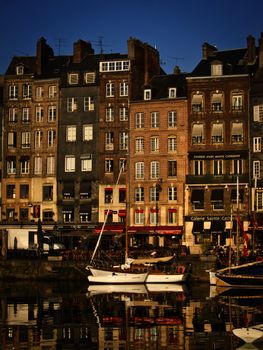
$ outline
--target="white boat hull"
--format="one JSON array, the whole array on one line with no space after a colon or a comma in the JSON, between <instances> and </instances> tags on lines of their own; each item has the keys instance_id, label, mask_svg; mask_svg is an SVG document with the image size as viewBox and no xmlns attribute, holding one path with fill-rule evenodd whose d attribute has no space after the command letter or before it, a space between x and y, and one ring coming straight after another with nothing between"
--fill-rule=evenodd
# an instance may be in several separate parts
<instances>
[{"instance_id":1,"label":"white boat hull","mask_svg":"<svg viewBox=\"0 0 263 350\"><path fill-rule=\"evenodd\" d=\"M147 277L146 279L146 283L181 283L185 281L185 275L183 274L168 274L152 273L150 272Z\"/></svg>"},{"instance_id":2,"label":"white boat hull","mask_svg":"<svg viewBox=\"0 0 263 350\"><path fill-rule=\"evenodd\" d=\"M244 341L246 343L252 343L260 339L263 335L263 330L262 325L258 325L260 326L238 328L233 330L234 335L238 337Z\"/></svg>"},{"instance_id":3,"label":"white boat hull","mask_svg":"<svg viewBox=\"0 0 263 350\"><path fill-rule=\"evenodd\" d=\"M106 284L126 284L145 283L146 279L148 275L148 272L144 273L135 273L127 271L121 271L107 270L99 269L91 267L87 267L91 273L88 277L89 282L93 283Z\"/></svg>"},{"instance_id":4,"label":"white boat hull","mask_svg":"<svg viewBox=\"0 0 263 350\"><path fill-rule=\"evenodd\" d=\"M167 283L163 284L155 283L147 283L147 290L150 292L185 292L185 286L181 284L175 283Z\"/></svg>"},{"instance_id":5,"label":"white boat hull","mask_svg":"<svg viewBox=\"0 0 263 350\"><path fill-rule=\"evenodd\" d=\"M109 284L105 285L106 284L98 284L94 285L89 285L88 290L88 294L91 296L101 294L121 293L138 294L147 294L147 290L144 284L112 284L114 285Z\"/></svg>"}]
</instances>

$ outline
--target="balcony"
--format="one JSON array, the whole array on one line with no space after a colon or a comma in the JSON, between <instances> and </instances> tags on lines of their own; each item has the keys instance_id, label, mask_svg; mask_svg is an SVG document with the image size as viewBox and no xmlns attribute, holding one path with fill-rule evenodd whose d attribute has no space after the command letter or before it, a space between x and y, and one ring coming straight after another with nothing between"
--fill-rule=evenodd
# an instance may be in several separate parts
<instances>
[{"instance_id":1,"label":"balcony","mask_svg":"<svg viewBox=\"0 0 263 350\"><path fill-rule=\"evenodd\" d=\"M187 175L186 178L186 184L216 184L220 183L223 184L228 183L232 184L231 183L235 184L237 180L237 176L236 174L232 174L216 175L208 174L206 175ZM239 183L248 183L249 179L249 175L247 174L240 174L239 177Z\"/></svg>"}]
</instances>

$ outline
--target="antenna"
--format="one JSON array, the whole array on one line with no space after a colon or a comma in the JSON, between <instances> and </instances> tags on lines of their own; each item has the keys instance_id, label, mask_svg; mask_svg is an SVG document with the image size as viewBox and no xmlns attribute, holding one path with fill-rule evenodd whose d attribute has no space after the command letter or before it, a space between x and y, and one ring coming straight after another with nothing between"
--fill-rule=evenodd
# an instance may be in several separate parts
<instances>
[{"instance_id":1,"label":"antenna","mask_svg":"<svg viewBox=\"0 0 263 350\"><path fill-rule=\"evenodd\" d=\"M104 51L103 46L104 48L105 44L103 44L103 36L98 36L98 40L96 41L91 41L94 43L100 48L100 54L103 54ZM105 46L110 46L108 45L107 45Z\"/></svg>"},{"instance_id":2,"label":"antenna","mask_svg":"<svg viewBox=\"0 0 263 350\"><path fill-rule=\"evenodd\" d=\"M170 57L175 60L176 66L178 62L180 60L184 60L184 58L180 57Z\"/></svg>"},{"instance_id":3,"label":"antenna","mask_svg":"<svg viewBox=\"0 0 263 350\"><path fill-rule=\"evenodd\" d=\"M58 43L54 46L58 47L58 55L59 57L61 53L61 49L62 43L63 45L66 41L67 40L62 38L58 38L54 40L58 41L56 42Z\"/></svg>"}]
</instances>

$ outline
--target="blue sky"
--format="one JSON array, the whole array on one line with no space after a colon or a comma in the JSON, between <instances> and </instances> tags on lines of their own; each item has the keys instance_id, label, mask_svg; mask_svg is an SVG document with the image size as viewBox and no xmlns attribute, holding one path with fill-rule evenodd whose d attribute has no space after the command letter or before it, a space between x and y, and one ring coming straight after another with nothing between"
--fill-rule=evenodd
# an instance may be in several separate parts
<instances>
[{"instance_id":1,"label":"blue sky","mask_svg":"<svg viewBox=\"0 0 263 350\"><path fill-rule=\"evenodd\" d=\"M4 74L12 57L16 55L35 55L36 49L36 41L42 36L46 38L47 42L54 50L55 54L72 54L73 43L79 39L91 41L96 53L101 52L99 43L101 39L103 52L114 52L127 53L127 41L129 37L134 37L155 47L159 50L163 69L168 73L172 73L174 66L179 65L182 71L191 71L201 58L201 48L204 41L217 46L219 50L246 47L246 39L249 34L254 35L257 44L263 28L262 14L263 10L263 0L224 0L218 1L198 0L134 0L130 1L112 0L47 0L43 1L35 0L0 0L0 74Z\"/></svg>"}]
</instances>

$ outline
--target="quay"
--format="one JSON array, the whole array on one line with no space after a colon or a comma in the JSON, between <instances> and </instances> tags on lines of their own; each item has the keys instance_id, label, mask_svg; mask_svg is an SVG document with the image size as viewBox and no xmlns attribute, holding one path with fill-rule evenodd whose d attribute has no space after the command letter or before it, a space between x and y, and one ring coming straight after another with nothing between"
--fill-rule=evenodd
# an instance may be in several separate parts
<instances>
[{"instance_id":1,"label":"quay","mask_svg":"<svg viewBox=\"0 0 263 350\"><path fill-rule=\"evenodd\" d=\"M51 257L45 258L33 258L29 259L15 258L8 258L0 260L0 280L20 280L69 281L87 280L88 272L86 269L87 261L85 260L65 260L60 256ZM191 265L189 281L209 282L209 275L206 270L215 267L215 260L213 256L186 255L178 258L178 263L184 265Z\"/></svg>"}]
</instances>

